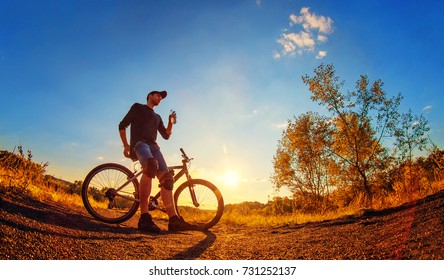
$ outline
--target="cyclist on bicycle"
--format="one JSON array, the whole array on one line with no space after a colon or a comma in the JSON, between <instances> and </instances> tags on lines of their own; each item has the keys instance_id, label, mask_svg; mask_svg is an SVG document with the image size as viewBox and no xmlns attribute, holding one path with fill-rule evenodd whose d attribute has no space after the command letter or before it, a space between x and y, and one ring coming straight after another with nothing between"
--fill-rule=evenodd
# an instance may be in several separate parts
<instances>
[{"instance_id":1,"label":"cyclist on bicycle","mask_svg":"<svg viewBox=\"0 0 444 280\"><path fill-rule=\"evenodd\" d=\"M146 105L134 103L119 125L119 132L124 148L124 155L135 160L139 160L143 169L143 173L140 182L139 194L141 215L138 224L138 228L143 231L156 233L160 232L160 228L154 223L151 216L148 212L148 200L150 196L152 185L152 179L156 177L159 179L159 184L162 200L167 211L169 218L168 230L173 231L197 230L198 226L186 222L178 216L174 206L173 195L172 191L174 181L173 176L169 171L163 156L157 143L157 131L167 141L172 133L172 128L176 118L175 112L169 115L167 128L164 124L161 118L154 110L167 95L167 91L151 91L147 96L147 101ZM130 144L128 144L126 133L126 128L130 125Z\"/></svg>"}]
</instances>

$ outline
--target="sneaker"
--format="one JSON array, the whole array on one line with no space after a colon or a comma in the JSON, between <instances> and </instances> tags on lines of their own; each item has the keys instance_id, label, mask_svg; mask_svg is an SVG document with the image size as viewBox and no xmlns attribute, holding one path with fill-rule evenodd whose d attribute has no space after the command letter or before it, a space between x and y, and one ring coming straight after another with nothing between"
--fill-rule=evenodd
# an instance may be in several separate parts
<instances>
[{"instance_id":1,"label":"sneaker","mask_svg":"<svg viewBox=\"0 0 444 280\"><path fill-rule=\"evenodd\" d=\"M170 218L168 226L168 230L171 231L190 231L199 230L199 226L197 225L191 224L184 221L183 218L176 216L174 216Z\"/></svg>"},{"instance_id":2,"label":"sneaker","mask_svg":"<svg viewBox=\"0 0 444 280\"><path fill-rule=\"evenodd\" d=\"M138 229L142 231L153 233L158 233L161 231L159 227L154 223L150 214L148 213L144 213L146 214L142 214L139 220L138 225Z\"/></svg>"}]
</instances>

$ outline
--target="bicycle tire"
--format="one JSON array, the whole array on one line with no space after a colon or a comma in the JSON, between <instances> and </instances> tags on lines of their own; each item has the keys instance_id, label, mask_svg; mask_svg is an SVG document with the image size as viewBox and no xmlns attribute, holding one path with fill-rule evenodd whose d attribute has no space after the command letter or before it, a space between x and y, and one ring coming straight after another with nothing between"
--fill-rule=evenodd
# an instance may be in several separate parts
<instances>
[{"instance_id":1,"label":"bicycle tire","mask_svg":"<svg viewBox=\"0 0 444 280\"><path fill-rule=\"evenodd\" d=\"M222 217L224 209L224 201L221 193L217 187L210 182L202 179L192 179L181 184L174 193L174 198L176 210L180 217L181 217L187 222L200 225L204 229L208 229L216 225ZM189 189L192 185L193 186L199 206L195 206L192 201Z\"/></svg>"},{"instance_id":2,"label":"bicycle tire","mask_svg":"<svg viewBox=\"0 0 444 280\"><path fill-rule=\"evenodd\" d=\"M110 197L105 195L108 189L116 189L121 186L131 178L134 174L127 168L121 165L113 163L106 163L96 167L89 172L84 181L82 187L82 197L83 203L88 212L96 219L103 222L115 224L124 222L132 217L137 211L139 206L139 202L123 198L118 196ZM125 186L119 193L119 194L133 198L138 198L138 192L139 184L137 178L135 178Z\"/></svg>"}]
</instances>

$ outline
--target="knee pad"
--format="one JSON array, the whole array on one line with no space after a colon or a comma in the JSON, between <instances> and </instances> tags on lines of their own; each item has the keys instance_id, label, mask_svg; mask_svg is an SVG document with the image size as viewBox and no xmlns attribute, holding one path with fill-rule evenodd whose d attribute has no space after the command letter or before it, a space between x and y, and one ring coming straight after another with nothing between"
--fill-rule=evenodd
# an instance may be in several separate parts
<instances>
[{"instance_id":1,"label":"knee pad","mask_svg":"<svg viewBox=\"0 0 444 280\"><path fill-rule=\"evenodd\" d=\"M163 188L167 190L173 190L174 183L174 179L172 174L173 173L169 172L165 174L160 178L160 182L159 187Z\"/></svg>"},{"instance_id":2,"label":"knee pad","mask_svg":"<svg viewBox=\"0 0 444 280\"><path fill-rule=\"evenodd\" d=\"M157 159L153 158L149 158L144 162L143 169L143 173L149 177L151 178L155 178L156 175L159 167Z\"/></svg>"}]
</instances>

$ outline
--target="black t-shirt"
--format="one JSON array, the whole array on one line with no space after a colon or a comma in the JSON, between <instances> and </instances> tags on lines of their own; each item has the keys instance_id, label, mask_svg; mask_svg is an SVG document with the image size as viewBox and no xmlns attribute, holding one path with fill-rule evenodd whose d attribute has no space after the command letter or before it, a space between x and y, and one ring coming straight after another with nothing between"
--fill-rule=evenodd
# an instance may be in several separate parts
<instances>
[{"instance_id":1,"label":"black t-shirt","mask_svg":"<svg viewBox=\"0 0 444 280\"><path fill-rule=\"evenodd\" d=\"M157 144L157 132L159 132L164 139L169 139L170 134L167 134L166 129L162 120L160 116L152 109L146 105L134 103L126 115L122 120L119 125L119 130L125 129L131 125L130 130L130 141L131 151L134 145L140 141L143 141L150 145Z\"/></svg>"}]
</instances>

